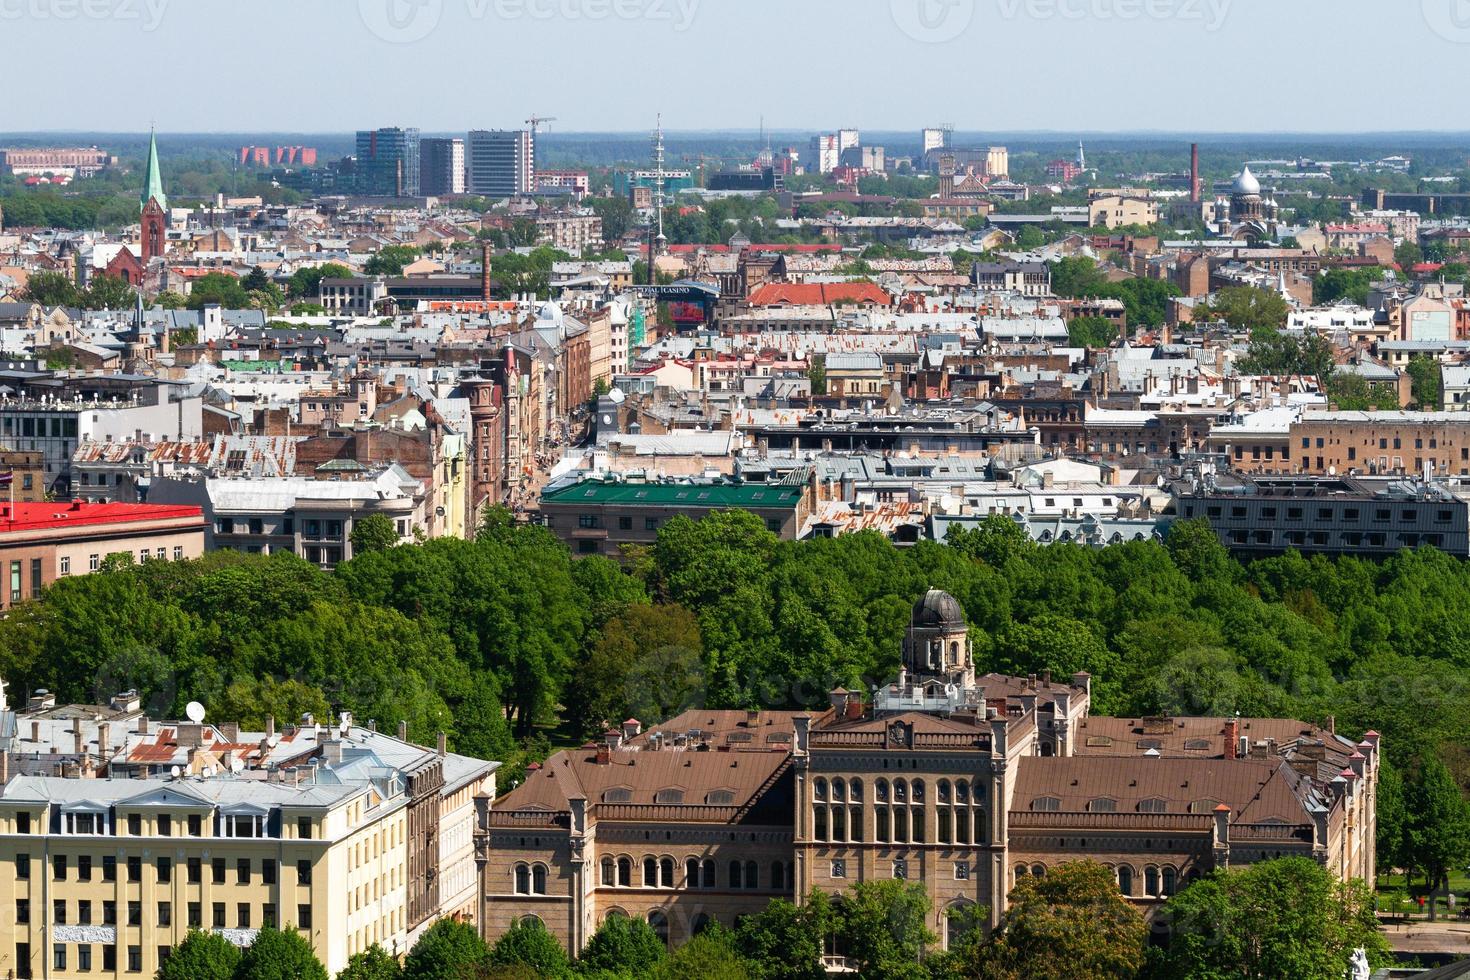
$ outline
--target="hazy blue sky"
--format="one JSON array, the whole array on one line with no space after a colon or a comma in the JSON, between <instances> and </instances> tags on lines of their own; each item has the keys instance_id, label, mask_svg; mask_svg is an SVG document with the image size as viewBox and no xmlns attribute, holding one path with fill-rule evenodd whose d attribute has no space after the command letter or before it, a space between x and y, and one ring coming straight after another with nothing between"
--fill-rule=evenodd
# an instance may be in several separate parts
<instances>
[{"instance_id":1,"label":"hazy blue sky","mask_svg":"<svg viewBox=\"0 0 1470 980\"><path fill-rule=\"evenodd\" d=\"M754 128L762 111L771 127L907 129L948 121L963 130L1356 131L1418 129L1470 130L1470 0L235 0L0 0L1 75L10 83L0 130L77 129L187 131L340 131L395 123L436 130L515 126L533 112L560 118L553 130L645 130L660 110L669 129Z\"/></svg>"}]
</instances>

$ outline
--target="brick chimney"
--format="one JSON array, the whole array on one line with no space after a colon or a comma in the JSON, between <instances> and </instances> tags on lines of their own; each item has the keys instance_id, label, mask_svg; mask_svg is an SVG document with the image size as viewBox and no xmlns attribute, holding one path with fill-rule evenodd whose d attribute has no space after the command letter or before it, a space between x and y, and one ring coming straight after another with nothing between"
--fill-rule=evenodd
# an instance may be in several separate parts
<instances>
[{"instance_id":1,"label":"brick chimney","mask_svg":"<svg viewBox=\"0 0 1470 980\"><path fill-rule=\"evenodd\" d=\"M489 242L483 242L482 247L482 263L481 284L482 300L488 304L491 300L491 264L490 260L491 248Z\"/></svg>"},{"instance_id":2,"label":"brick chimney","mask_svg":"<svg viewBox=\"0 0 1470 980\"><path fill-rule=\"evenodd\" d=\"M1237 758L1238 720L1232 718L1227 720L1225 727L1224 742L1224 759L1233 760Z\"/></svg>"}]
</instances>

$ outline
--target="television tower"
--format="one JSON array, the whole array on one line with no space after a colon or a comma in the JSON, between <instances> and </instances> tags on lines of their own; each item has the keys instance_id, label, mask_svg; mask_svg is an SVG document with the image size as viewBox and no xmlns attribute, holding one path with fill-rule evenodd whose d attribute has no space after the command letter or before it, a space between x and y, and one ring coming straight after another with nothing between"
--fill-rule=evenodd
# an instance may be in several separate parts
<instances>
[{"instance_id":1,"label":"television tower","mask_svg":"<svg viewBox=\"0 0 1470 980\"><path fill-rule=\"evenodd\" d=\"M660 113L657 117L657 126L653 138L654 185L653 201L657 232L654 244L656 254L663 254L666 249L667 240L664 232L665 182L665 147Z\"/></svg>"}]
</instances>

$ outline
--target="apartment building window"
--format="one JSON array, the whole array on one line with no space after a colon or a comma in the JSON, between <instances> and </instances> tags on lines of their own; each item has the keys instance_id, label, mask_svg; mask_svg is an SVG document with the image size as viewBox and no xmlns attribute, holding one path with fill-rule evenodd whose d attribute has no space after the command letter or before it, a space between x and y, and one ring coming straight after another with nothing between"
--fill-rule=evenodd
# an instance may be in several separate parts
<instances>
[{"instance_id":1,"label":"apartment building window","mask_svg":"<svg viewBox=\"0 0 1470 980\"><path fill-rule=\"evenodd\" d=\"M98 571L100 566L99 555L97 554L91 554L89 557L89 571L94 572Z\"/></svg>"},{"instance_id":2,"label":"apartment building window","mask_svg":"<svg viewBox=\"0 0 1470 980\"><path fill-rule=\"evenodd\" d=\"M78 971L87 972L92 969L92 948L90 944L78 944L77 953Z\"/></svg>"},{"instance_id":3,"label":"apartment building window","mask_svg":"<svg viewBox=\"0 0 1470 980\"><path fill-rule=\"evenodd\" d=\"M157 906L157 922L158 926L163 927L171 926L172 922L171 915L171 902L165 901L160 901Z\"/></svg>"},{"instance_id":4,"label":"apartment building window","mask_svg":"<svg viewBox=\"0 0 1470 980\"><path fill-rule=\"evenodd\" d=\"M197 814L188 815L188 834L193 837L197 837L202 836L202 816Z\"/></svg>"},{"instance_id":5,"label":"apartment building window","mask_svg":"<svg viewBox=\"0 0 1470 980\"><path fill-rule=\"evenodd\" d=\"M277 880L277 865L275 859L262 859L261 870L262 881L266 884L275 884Z\"/></svg>"},{"instance_id":6,"label":"apartment building window","mask_svg":"<svg viewBox=\"0 0 1470 980\"><path fill-rule=\"evenodd\" d=\"M30 869L30 855L26 853L18 853L15 858L15 863L16 877L20 880L27 880L31 878Z\"/></svg>"},{"instance_id":7,"label":"apartment building window","mask_svg":"<svg viewBox=\"0 0 1470 980\"><path fill-rule=\"evenodd\" d=\"M55 855L53 858L53 879L57 881L62 881L66 880L68 859L65 855Z\"/></svg>"},{"instance_id":8,"label":"apartment building window","mask_svg":"<svg viewBox=\"0 0 1470 980\"><path fill-rule=\"evenodd\" d=\"M166 883L171 882L172 868L172 859L168 857L160 857L156 859L156 869L157 879L159 883Z\"/></svg>"},{"instance_id":9,"label":"apartment building window","mask_svg":"<svg viewBox=\"0 0 1470 980\"><path fill-rule=\"evenodd\" d=\"M312 878L312 872L310 860L297 860L297 881L298 885L307 885L311 884Z\"/></svg>"},{"instance_id":10,"label":"apartment building window","mask_svg":"<svg viewBox=\"0 0 1470 980\"><path fill-rule=\"evenodd\" d=\"M297 837L301 839L310 839L312 836L312 826L310 817L297 817Z\"/></svg>"},{"instance_id":11,"label":"apartment building window","mask_svg":"<svg viewBox=\"0 0 1470 980\"><path fill-rule=\"evenodd\" d=\"M89 926L92 925L92 902L89 900L79 900L77 920L79 925Z\"/></svg>"},{"instance_id":12,"label":"apartment building window","mask_svg":"<svg viewBox=\"0 0 1470 980\"><path fill-rule=\"evenodd\" d=\"M141 926L142 922L141 905L141 901L129 901L127 907L127 925L132 926Z\"/></svg>"},{"instance_id":13,"label":"apartment building window","mask_svg":"<svg viewBox=\"0 0 1470 980\"><path fill-rule=\"evenodd\" d=\"M67 925L67 911L65 899L57 899L53 901L53 923L57 925Z\"/></svg>"},{"instance_id":14,"label":"apartment building window","mask_svg":"<svg viewBox=\"0 0 1470 980\"><path fill-rule=\"evenodd\" d=\"M226 877L226 863L224 858L214 858L212 861L212 880L214 884L221 884L225 883Z\"/></svg>"},{"instance_id":15,"label":"apartment building window","mask_svg":"<svg viewBox=\"0 0 1470 980\"><path fill-rule=\"evenodd\" d=\"M40 596L42 589L42 561L38 558L33 558L30 563L31 581L31 594L32 598L36 598Z\"/></svg>"},{"instance_id":16,"label":"apartment building window","mask_svg":"<svg viewBox=\"0 0 1470 980\"><path fill-rule=\"evenodd\" d=\"M103 900L103 925L110 926L115 926L117 923L117 911L116 902L112 900Z\"/></svg>"},{"instance_id":17,"label":"apartment building window","mask_svg":"<svg viewBox=\"0 0 1470 980\"><path fill-rule=\"evenodd\" d=\"M142 836L142 822L140 814L131 814L127 816L127 831L130 836Z\"/></svg>"},{"instance_id":18,"label":"apartment building window","mask_svg":"<svg viewBox=\"0 0 1470 980\"><path fill-rule=\"evenodd\" d=\"M21 562L17 560L10 563L10 598L12 602L16 602L20 601L22 597L21 590L22 576L21 567Z\"/></svg>"},{"instance_id":19,"label":"apartment building window","mask_svg":"<svg viewBox=\"0 0 1470 980\"><path fill-rule=\"evenodd\" d=\"M179 561L183 559L183 550L182 546L174 546L173 549L172 556L174 561Z\"/></svg>"},{"instance_id":20,"label":"apartment building window","mask_svg":"<svg viewBox=\"0 0 1470 980\"><path fill-rule=\"evenodd\" d=\"M105 971L115 971L117 963L116 950L115 945L107 944L102 946L102 969Z\"/></svg>"},{"instance_id":21,"label":"apartment building window","mask_svg":"<svg viewBox=\"0 0 1470 980\"><path fill-rule=\"evenodd\" d=\"M303 931L311 929L312 923L311 906L308 904L299 904L297 910L297 919L298 927Z\"/></svg>"},{"instance_id":22,"label":"apartment building window","mask_svg":"<svg viewBox=\"0 0 1470 980\"><path fill-rule=\"evenodd\" d=\"M142 972L142 961L141 946L135 945L128 946L127 961L127 968L128 972Z\"/></svg>"},{"instance_id":23,"label":"apartment building window","mask_svg":"<svg viewBox=\"0 0 1470 980\"><path fill-rule=\"evenodd\" d=\"M132 856L127 858L127 873L129 882L138 882L142 880L141 869L141 857L137 856Z\"/></svg>"},{"instance_id":24,"label":"apartment building window","mask_svg":"<svg viewBox=\"0 0 1470 980\"><path fill-rule=\"evenodd\" d=\"M196 884L200 883L202 876L201 859L192 857L187 859L187 883Z\"/></svg>"},{"instance_id":25,"label":"apartment building window","mask_svg":"<svg viewBox=\"0 0 1470 980\"><path fill-rule=\"evenodd\" d=\"M16 832L19 834L29 834L31 831L31 814L27 811L21 811L16 814Z\"/></svg>"},{"instance_id":26,"label":"apartment building window","mask_svg":"<svg viewBox=\"0 0 1470 980\"><path fill-rule=\"evenodd\" d=\"M168 814L160 814L156 820L157 832L159 836L172 836L172 817Z\"/></svg>"},{"instance_id":27,"label":"apartment building window","mask_svg":"<svg viewBox=\"0 0 1470 980\"><path fill-rule=\"evenodd\" d=\"M56 943L53 947L53 968L58 971L65 971L67 968L67 958L66 945L62 943Z\"/></svg>"},{"instance_id":28,"label":"apartment building window","mask_svg":"<svg viewBox=\"0 0 1470 980\"><path fill-rule=\"evenodd\" d=\"M16 920L18 924L30 924L30 904L29 899L17 899L16 904Z\"/></svg>"},{"instance_id":29,"label":"apartment building window","mask_svg":"<svg viewBox=\"0 0 1470 980\"><path fill-rule=\"evenodd\" d=\"M247 858L237 859L237 883L242 884L249 884L251 880L251 861Z\"/></svg>"},{"instance_id":30,"label":"apartment building window","mask_svg":"<svg viewBox=\"0 0 1470 980\"><path fill-rule=\"evenodd\" d=\"M594 514L582 514L578 516L578 524L579 528L588 529L594 529L599 527L600 523L599 517ZM14 567L18 567L18 563L13 563ZM18 593L16 598L19 598Z\"/></svg>"},{"instance_id":31,"label":"apartment building window","mask_svg":"<svg viewBox=\"0 0 1470 980\"><path fill-rule=\"evenodd\" d=\"M246 929L251 928L251 907L249 903L237 903L237 928Z\"/></svg>"},{"instance_id":32,"label":"apartment building window","mask_svg":"<svg viewBox=\"0 0 1470 980\"><path fill-rule=\"evenodd\" d=\"M186 909L187 919L187 927L191 929L197 929L202 927L202 911L200 902L189 902Z\"/></svg>"},{"instance_id":33,"label":"apartment building window","mask_svg":"<svg viewBox=\"0 0 1470 980\"><path fill-rule=\"evenodd\" d=\"M226 927L226 908L224 902L214 902L212 905L212 923L214 928L219 929Z\"/></svg>"},{"instance_id":34,"label":"apartment building window","mask_svg":"<svg viewBox=\"0 0 1470 980\"><path fill-rule=\"evenodd\" d=\"M276 928L277 924L276 918L276 907L274 903L265 903L262 907L262 928Z\"/></svg>"}]
</instances>

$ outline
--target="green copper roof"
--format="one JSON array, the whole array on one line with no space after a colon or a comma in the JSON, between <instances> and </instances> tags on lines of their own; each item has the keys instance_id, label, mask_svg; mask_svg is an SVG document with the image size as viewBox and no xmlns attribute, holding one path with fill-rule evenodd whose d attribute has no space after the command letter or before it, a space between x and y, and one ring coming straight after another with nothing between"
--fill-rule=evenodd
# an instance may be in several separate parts
<instances>
[{"instance_id":1,"label":"green copper roof","mask_svg":"<svg viewBox=\"0 0 1470 980\"><path fill-rule=\"evenodd\" d=\"M628 505L708 507L718 509L736 508L753 510L768 509L791 509L797 506L803 494L802 487L759 484L678 484L605 482L598 480L585 480L566 487L543 493L542 504L572 504L583 503Z\"/></svg>"},{"instance_id":2,"label":"green copper roof","mask_svg":"<svg viewBox=\"0 0 1470 980\"><path fill-rule=\"evenodd\" d=\"M167 209L167 199L163 189L163 184L160 172L155 134L150 132L150 139L149 152L146 171L146 182L140 198L140 210L146 207L150 199L156 200L161 208Z\"/></svg>"}]
</instances>

